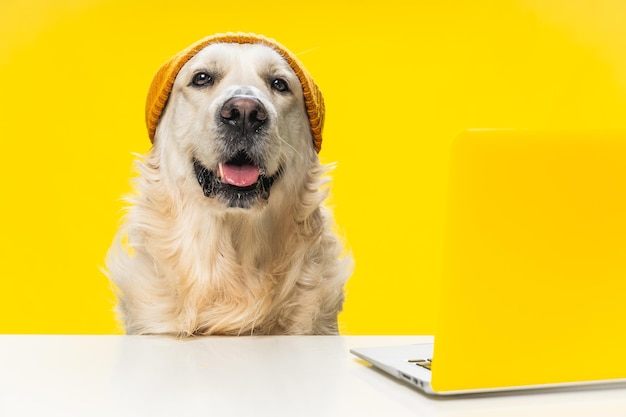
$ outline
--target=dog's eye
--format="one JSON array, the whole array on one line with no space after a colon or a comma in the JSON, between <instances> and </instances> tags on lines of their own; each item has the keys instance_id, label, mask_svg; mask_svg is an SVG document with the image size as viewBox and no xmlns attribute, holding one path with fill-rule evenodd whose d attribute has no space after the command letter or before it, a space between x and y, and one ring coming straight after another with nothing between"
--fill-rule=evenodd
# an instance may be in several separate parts
<instances>
[{"instance_id":1,"label":"dog's eye","mask_svg":"<svg viewBox=\"0 0 626 417\"><path fill-rule=\"evenodd\" d=\"M285 92L289 91L289 88L287 83L284 79L276 78L278 79L274 79L271 83L272 88L277 91L281 92Z\"/></svg>"},{"instance_id":2,"label":"dog's eye","mask_svg":"<svg viewBox=\"0 0 626 417\"><path fill-rule=\"evenodd\" d=\"M201 72L194 75L192 81L192 85L200 87L214 84L214 79L210 74L203 72Z\"/></svg>"}]
</instances>

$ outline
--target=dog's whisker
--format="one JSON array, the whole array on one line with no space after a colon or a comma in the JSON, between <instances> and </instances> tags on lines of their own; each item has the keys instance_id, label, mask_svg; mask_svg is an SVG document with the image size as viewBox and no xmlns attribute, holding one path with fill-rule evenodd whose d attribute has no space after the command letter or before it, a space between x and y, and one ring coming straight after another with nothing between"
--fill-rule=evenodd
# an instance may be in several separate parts
<instances>
[{"instance_id":1,"label":"dog's whisker","mask_svg":"<svg viewBox=\"0 0 626 417\"><path fill-rule=\"evenodd\" d=\"M299 56L307 54L315 51L321 48L319 47L321 46L316 46L300 52L293 54L295 55L299 57Z\"/></svg>"},{"instance_id":2,"label":"dog's whisker","mask_svg":"<svg viewBox=\"0 0 626 417\"><path fill-rule=\"evenodd\" d=\"M302 156L300 152L280 135L277 136L280 141L289 148L300 158L302 158Z\"/></svg>"}]
</instances>

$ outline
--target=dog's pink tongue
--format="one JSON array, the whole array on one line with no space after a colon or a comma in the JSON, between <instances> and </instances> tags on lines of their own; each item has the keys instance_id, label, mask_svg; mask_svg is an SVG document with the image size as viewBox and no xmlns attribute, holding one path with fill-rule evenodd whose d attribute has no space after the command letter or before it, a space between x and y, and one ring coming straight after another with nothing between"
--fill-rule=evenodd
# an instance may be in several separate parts
<instances>
[{"instance_id":1,"label":"dog's pink tongue","mask_svg":"<svg viewBox=\"0 0 626 417\"><path fill-rule=\"evenodd\" d=\"M257 181L260 174L258 167L253 165L243 165L223 164L221 167L221 171L222 181L228 184L239 187L246 187L252 185Z\"/></svg>"}]
</instances>

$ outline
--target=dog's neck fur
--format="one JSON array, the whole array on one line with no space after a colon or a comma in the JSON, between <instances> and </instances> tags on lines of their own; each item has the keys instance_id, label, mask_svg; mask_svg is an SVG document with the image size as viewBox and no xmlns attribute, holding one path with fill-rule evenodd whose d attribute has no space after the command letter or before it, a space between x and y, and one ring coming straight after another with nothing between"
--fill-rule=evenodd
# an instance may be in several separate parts
<instances>
[{"instance_id":1,"label":"dog's neck fur","mask_svg":"<svg viewBox=\"0 0 626 417\"><path fill-rule=\"evenodd\" d=\"M162 175L161 168L154 158L148 157L145 161L137 163L141 174L137 181L138 196L131 199L131 205L139 209L150 210L173 228L181 231L194 233L192 241L196 243L204 242L208 244L232 246L237 253L244 255L240 250L242 245L258 249L260 254L272 250L290 250L280 243L303 233L319 233L323 231L320 207L327 196L327 189L321 189L327 181L322 176L328 169L319 164L316 159L312 164L317 162L305 180L306 187L299 186L292 193L274 186L271 197L274 201L264 207L245 209L227 209L203 195L193 176L178 179L178 182L188 182L182 187L197 188L198 192L191 195L180 192L181 184L165 183L167 176ZM211 230L222 238L217 243L214 238L215 234L211 232L211 237L203 237L203 231ZM159 201L147 201L144 196L160 196ZM184 230L193 224L197 230ZM275 243L267 245L259 245L258 242ZM285 213L295 213L293 217L285 216ZM246 242L255 242L247 246ZM197 210L198 205L204 209Z\"/></svg>"}]
</instances>

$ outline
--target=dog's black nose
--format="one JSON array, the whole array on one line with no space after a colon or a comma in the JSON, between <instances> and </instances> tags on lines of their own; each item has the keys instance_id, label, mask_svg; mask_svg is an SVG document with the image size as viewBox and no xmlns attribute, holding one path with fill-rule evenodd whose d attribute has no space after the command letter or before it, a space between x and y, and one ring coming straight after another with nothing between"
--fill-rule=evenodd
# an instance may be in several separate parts
<instances>
[{"instance_id":1,"label":"dog's black nose","mask_svg":"<svg viewBox=\"0 0 626 417\"><path fill-rule=\"evenodd\" d=\"M265 108L259 100L253 97L247 96L237 96L231 98L225 102L220 112L220 115L224 123L233 127L236 129L240 129L246 132L250 131L255 132L260 129L267 119L267 113Z\"/></svg>"}]
</instances>

